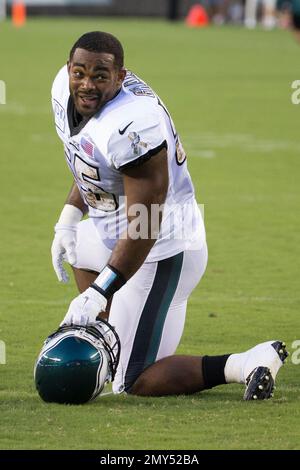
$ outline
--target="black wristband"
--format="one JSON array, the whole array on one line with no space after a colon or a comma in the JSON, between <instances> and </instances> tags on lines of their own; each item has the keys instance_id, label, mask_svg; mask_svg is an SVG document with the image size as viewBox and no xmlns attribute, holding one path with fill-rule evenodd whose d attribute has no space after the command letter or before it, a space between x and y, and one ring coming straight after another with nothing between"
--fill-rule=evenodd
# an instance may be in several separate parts
<instances>
[{"instance_id":1,"label":"black wristband","mask_svg":"<svg viewBox=\"0 0 300 470\"><path fill-rule=\"evenodd\" d=\"M96 280L96 282L92 283L90 287L96 290L109 300L112 295L123 286L126 282L124 276L116 269L108 264L100 273Z\"/></svg>"}]
</instances>

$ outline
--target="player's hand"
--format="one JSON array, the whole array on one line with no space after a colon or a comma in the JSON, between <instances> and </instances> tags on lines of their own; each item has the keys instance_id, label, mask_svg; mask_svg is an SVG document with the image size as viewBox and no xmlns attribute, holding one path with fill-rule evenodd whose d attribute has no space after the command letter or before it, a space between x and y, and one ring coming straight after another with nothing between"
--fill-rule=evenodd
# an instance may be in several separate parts
<instances>
[{"instance_id":1,"label":"player's hand","mask_svg":"<svg viewBox=\"0 0 300 470\"><path fill-rule=\"evenodd\" d=\"M56 224L55 229L55 236L51 247L52 261L53 267L59 281L66 283L69 281L69 276L67 272L63 266L63 261L65 261L72 265L76 263L76 234L77 230L76 226L67 226Z\"/></svg>"},{"instance_id":2,"label":"player's hand","mask_svg":"<svg viewBox=\"0 0 300 470\"><path fill-rule=\"evenodd\" d=\"M66 204L61 212L59 220L55 227L55 236L51 247L52 261L53 266L59 281L65 283L69 281L69 277L63 266L63 261L65 261L72 265L76 264L76 244L77 226L83 215L82 211L78 208L70 204Z\"/></svg>"},{"instance_id":3,"label":"player's hand","mask_svg":"<svg viewBox=\"0 0 300 470\"><path fill-rule=\"evenodd\" d=\"M99 292L90 286L88 289L78 296L72 301L70 305L67 313L65 317L60 326L65 325L69 325L73 324L85 326L85 325L96 322L96 318L100 312L105 311L107 304L107 299Z\"/></svg>"}]
</instances>

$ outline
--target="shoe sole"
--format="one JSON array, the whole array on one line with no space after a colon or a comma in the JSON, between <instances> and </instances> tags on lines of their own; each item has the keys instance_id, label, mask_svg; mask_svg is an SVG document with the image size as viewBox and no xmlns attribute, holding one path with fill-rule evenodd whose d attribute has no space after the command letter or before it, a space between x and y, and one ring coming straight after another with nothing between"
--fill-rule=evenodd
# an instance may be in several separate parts
<instances>
[{"instance_id":1,"label":"shoe sole","mask_svg":"<svg viewBox=\"0 0 300 470\"><path fill-rule=\"evenodd\" d=\"M248 377L246 383L246 388L243 399L248 401L249 400L261 400L270 398L273 396L274 386L274 380L271 373L270 369L266 367L256 367Z\"/></svg>"},{"instance_id":2,"label":"shoe sole","mask_svg":"<svg viewBox=\"0 0 300 470\"><path fill-rule=\"evenodd\" d=\"M247 401L252 400L262 400L272 398L275 387L275 383L271 373L270 368L261 366L256 368L255 368L247 378L246 381L246 388L243 399ZM275 341L277 342L272 343L272 347L274 348L282 362L284 362L288 355L285 343L280 341Z\"/></svg>"}]
</instances>

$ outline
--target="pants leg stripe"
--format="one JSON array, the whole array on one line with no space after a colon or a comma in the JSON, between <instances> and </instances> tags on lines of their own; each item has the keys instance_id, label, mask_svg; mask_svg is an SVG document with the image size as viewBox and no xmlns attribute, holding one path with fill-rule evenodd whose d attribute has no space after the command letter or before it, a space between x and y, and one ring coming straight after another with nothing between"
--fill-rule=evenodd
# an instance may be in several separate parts
<instances>
[{"instance_id":1,"label":"pants leg stripe","mask_svg":"<svg viewBox=\"0 0 300 470\"><path fill-rule=\"evenodd\" d=\"M180 276L183 262L183 252L169 258L158 262L156 274L144 308L142 312L136 333L134 342L125 377L125 390L129 391L134 382L144 369L155 362L160 343L166 316L176 290Z\"/></svg>"}]
</instances>

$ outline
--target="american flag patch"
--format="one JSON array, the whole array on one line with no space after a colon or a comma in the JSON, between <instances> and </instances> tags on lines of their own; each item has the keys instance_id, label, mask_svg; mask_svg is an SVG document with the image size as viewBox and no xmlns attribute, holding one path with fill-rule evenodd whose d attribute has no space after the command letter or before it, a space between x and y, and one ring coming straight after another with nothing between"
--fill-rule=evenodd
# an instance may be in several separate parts
<instances>
[{"instance_id":1,"label":"american flag patch","mask_svg":"<svg viewBox=\"0 0 300 470\"><path fill-rule=\"evenodd\" d=\"M86 138L82 137L81 142L81 146L85 153L91 157L92 159L94 156L94 145L89 141Z\"/></svg>"}]
</instances>

